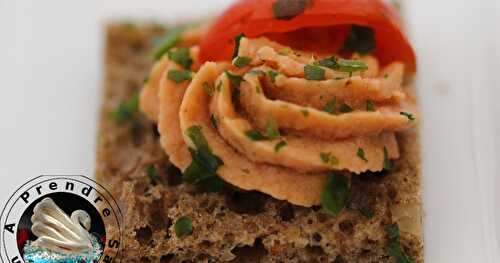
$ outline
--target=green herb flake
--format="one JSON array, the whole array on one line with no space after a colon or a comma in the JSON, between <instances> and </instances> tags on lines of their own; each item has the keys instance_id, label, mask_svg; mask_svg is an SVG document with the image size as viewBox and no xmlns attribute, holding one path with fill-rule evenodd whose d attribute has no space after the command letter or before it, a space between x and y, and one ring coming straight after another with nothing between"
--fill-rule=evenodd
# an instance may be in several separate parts
<instances>
[{"instance_id":1,"label":"green herb flake","mask_svg":"<svg viewBox=\"0 0 500 263\"><path fill-rule=\"evenodd\" d=\"M336 156L335 156L330 152L328 153L320 153L320 158L322 161L322 162L331 166L337 166L339 163L339 161Z\"/></svg>"},{"instance_id":2,"label":"green herb flake","mask_svg":"<svg viewBox=\"0 0 500 263\"><path fill-rule=\"evenodd\" d=\"M363 71L368 69L368 66L364 62L356 60L338 59L337 62L338 66L338 70L351 73L358 71Z\"/></svg>"},{"instance_id":3,"label":"green herb flake","mask_svg":"<svg viewBox=\"0 0 500 263\"><path fill-rule=\"evenodd\" d=\"M340 106L339 111L342 113L348 113L353 111L353 110L348 104L344 103Z\"/></svg>"},{"instance_id":4,"label":"green herb flake","mask_svg":"<svg viewBox=\"0 0 500 263\"><path fill-rule=\"evenodd\" d=\"M368 159L366 158L364 150L362 148L358 148L357 152L357 156L361 159L366 162L368 162Z\"/></svg>"},{"instance_id":5,"label":"green herb flake","mask_svg":"<svg viewBox=\"0 0 500 263\"><path fill-rule=\"evenodd\" d=\"M385 74L384 76L384 80L385 79L389 78L389 74Z\"/></svg>"},{"instance_id":6,"label":"green herb flake","mask_svg":"<svg viewBox=\"0 0 500 263\"><path fill-rule=\"evenodd\" d=\"M239 55L239 50L241 39L245 37L245 35L241 33L242 34L237 35L234 40L235 42L235 47L232 58L234 59L235 58Z\"/></svg>"},{"instance_id":7,"label":"green herb flake","mask_svg":"<svg viewBox=\"0 0 500 263\"><path fill-rule=\"evenodd\" d=\"M191 71L185 70L180 71L178 70L170 70L168 73L167 77L171 80L178 84L179 84L186 81L191 81L192 79L192 75Z\"/></svg>"},{"instance_id":8,"label":"green herb flake","mask_svg":"<svg viewBox=\"0 0 500 263\"><path fill-rule=\"evenodd\" d=\"M272 83L275 83L276 79L276 78L279 74L278 72L271 70L267 72L268 75Z\"/></svg>"},{"instance_id":9,"label":"green herb flake","mask_svg":"<svg viewBox=\"0 0 500 263\"><path fill-rule=\"evenodd\" d=\"M116 122L117 123L121 125L125 123L134 119L134 116L138 113L139 109L139 94L137 93L133 95L133 96L130 100L126 101L120 103L116 110L110 113L112 117Z\"/></svg>"},{"instance_id":10,"label":"green herb flake","mask_svg":"<svg viewBox=\"0 0 500 263\"><path fill-rule=\"evenodd\" d=\"M234 88L239 88L242 82L244 81L242 76L241 76L234 74L230 73L229 71L225 71L225 73L229 80L231 84Z\"/></svg>"},{"instance_id":11,"label":"green herb flake","mask_svg":"<svg viewBox=\"0 0 500 263\"><path fill-rule=\"evenodd\" d=\"M405 112L400 112L400 114L406 117L411 121L414 121L415 119L415 118L411 113Z\"/></svg>"},{"instance_id":12,"label":"green herb flake","mask_svg":"<svg viewBox=\"0 0 500 263\"><path fill-rule=\"evenodd\" d=\"M281 136L278 125L274 118L270 117L269 117L266 124L266 135L269 140L273 140L278 138Z\"/></svg>"},{"instance_id":13,"label":"green herb flake","mask_svg":"<svg viewBox=\"0 0 500 263\"><path fill-rule=\"evenodd\" d=\"M364 54L368 54L374 51L376 47L375 34L374 30L368 27L353 25L349 34L344 44L342 51L346 52L350 52Z\"/></svg>"},{"instance_id":14,"label":"green herb flake","mask_svg":"<svg viewBox=\"0 0 500 263\"><path fill-rule=\"evenodd\" d=\"M150 79L150 76L148 75L146 76L145 76L143 80L143 84L148 84Z\"/></svg>"},{"instance_id":15,"label":"green herb flake","mask_svg":"<svg viewBox=\"0 0 500 263\"><path fill-rule=\"evenodd\" d=\"M372 102L374 101L368 100L366 102L366 110L372 112L376 111L375 110L375 104Z\"/></svg>"},{"instance_id":16,"label":"green herb flake","mask_svg":"<svg viewBox=\"0 0 500 263\"><path fill-rule=\"evenodd\" d=\"M393 257L396 263L414 263L414 261L410 259L402 247L400 243L400 234L399 227L397 224L393 224L386 227L386 233L389 239L389 242L387 250L388 254Z\"/></svg>"},{"instance_id":17,"label":"green herb flake","mask_svg":"<svg viewBox=\"0 0 500 263\"><path fill-rule=\"evenodd\" d=\"M211 114L210 119L212 127L216 129L218 128L218 122L217 117L213 114Z\"/></svg>"},{"instance_id":18,"label":"green herb flake","mask_svg":"<svg viewBox=\"0 0 500 263\"><path fill-rule=\"evenodd\" d=\"M222 90L223 83L221 82L223 81L219 81L216 87L216 91L219 92Z\"/></svg>"},{"instance_id":19,"label":"green herb flake","mask_svg":"<svg viewBox=\"0 0 500 263\"><path fill-rule=\"evenodd\" d=\"M256 85L255 87L256 91L258 94L262 93L262 87L260 85Z\"/></svg>"},{"instance_id":20,"label":"green herb flake","mask_svg":"<svg viewBox=\"0 0 500 263\"><path fill-rule=\"evenodd\" d=\"M190 218L184 216L177 219L174 225L174 227L175 233L178 238L181 238L192 234L193 230L192 222Z\"/></svg>"},{"instance_id":21,"label":"green herb flake","mask_svg":"<svg viewBox=\"0 0 500 263\"><path fill-rule=\"evenodd\" d=\"M253 74L259 76L265 76L266 74L263 70L255 69L256 70L252 70L248 73Z\"/></svg>"},{"instance_id":22,"label":"green herb flake","mask_svg":"<svg viewBox=\"0 0 500 263\"><path fill-rule=\"evenodd\" d=\"M318 81L325 80L325 70L322 68L318 66L314 65L306 65L305 64L304 69L305 78L308 80Z\"/></svg>"},{"instance_id":23,"label":"green herb flake","mask_svg":"<svg viewBox=\"0 0 500 263\"><path fill-rule=\"evenodd\" d=\"M336 105L337 101L337 99L335 96L333 99L328 102L324 108L324 111L329 113L332 114L335 112Z\"/></svg>"},{"instance_id":24,"label":"green herb flake","mask_svg":"<svg viewBox=\"0 0 500 263\"><path fill-rule=\"evenodd\" d=\"M188 70L190 69L192 64L193 64L193 60L190 56L190 52L189 48L183 47L179 48L178 48L173 51L169 51L168 54L169 58L173 61L182 66L184 69Z\"/></svg>"},{"instance_id":25,"label":"green herb flake","mask_svg":"<svg viewBox=\"0 0 500 263\"><path fill-rule=\"evenodd\" d=\"M275 153L279 153L280 150L286 146L287 146L287 142L285 141L281 141L276 144L274 149Z\"/></svg>"},{"instance_id":26,"label":"green herb flake","mask_svg":"<svg viewBox=\"0 0 500 263\"><path fill-rule=\"evenodd\" d=\"M307 109L302 109L301 112L304 117L308 117L309 115L309 110Z\"/></svg>"},{"instance_id":27,"label":"green herb flake","mask_svg":"<svg viewBox=\"0 0 500 263\"><path fill-rule=\"evenodd\" d=\"M207 82L204 82L202 85L202 87L209 96L212 96L214 93L215 88Z\"/></svg>"},{"instance_id":28,"label":"green herb flake","mask_svg":"<svg viewBox=\"0 0 500 263\"><path fill-rule=\"evenodd\" d=\"M374 213L373 210L367 207L363 207L359 209L359 212L364 216L369 219L373 218L374 217Z\"/></svg>"},{"instance_id":29,"label":"green herb flake","mask_svg":"<svg viewBox=\"0 0 500 263\"><path fill-rule=\"evenodd\" d=\"M261 141L269 139L259 131L257 130L250 130L246 132L245 131L245 135L251 140L254 141Z\"/></svg>"},{"instance_id":30,"label":"green herb flake","mask_svg":"<svg viewBox=\"0 0 500 263\"><path fill-rule=\"evenodd\" d=\"M344 176L334 172L330 172L328 180L325 185L321 194L321 203L324 210L329 214L333 216L337 216L342 210L345 206L347 202L349 192L348 179Z\"/></svg>"},{"instance_id":31,"label":"green herb flake","mask_svg":"<svg viewBox=\"0 0 500 263\"><path fill-rule=\"evenodd\" d=\"M160 44L154 49L153 56L155 60L158 60L171 49L179 43L182 39L182 35L184 31L184 27L180 27L169 30L164 38L160 41L158 41L162 44Z\"/></svg>"},{"instance_id":32,"label":"green herb flake","mask_svg":"<svg viewBox=\"0 0 500 263\"><path fill-rule=\"evenodd\" d=\"M384 156L383 167L384 170L388 171L392 170L392 163L390 159L389 160L389 156L388 152L387 147L384 146L383 151Z\"/></svg>"},{"instance_id":33,"label":"green herb flake","mask_svg":"<svg viewBox=\"0 0 500 263\"><path fill-rule=\"evenodd\" d=\"M292 49L288 47L285 47L278 51L278 54L285 56L288 56L292 51Z\"/></svg>"},{"instance_id":34,"label":"green herb flake","mask_svg":"<svg viewBox=\"0 0 500 263\"><path fill-rule=\"evenodd\" d=\"M242 68L250 64L252 60L251 58L247 57L243 57L237 56L233 61L233 65L238 68Z\"/></svg>"},{"instance_id":35,"label":"green herb flake","mask_svg":"<svg viewBox=\"0 0 500 263\"><path fill-rule=\"evenodd\" d=\"M299 15L303 13L308 5L309 5L311 0L276 0L273 5L273 9L274 17L279 20L290 20Z\"/></svg>"},{"instance_id":36,"label":"green herb flake","mask_svg":"<svg viewBox=\"0 0 500 263\"><path fill-rule=\"evenodd\" d=\"M146 173L152 185L157 185L158 179L158 174L156 169L154 165L148 165L146 168Z\"/></svg>"},{"instance_id":37,"label":"green herb flake","mask_svg":"<svg viewBox=\"0 0 500 263\"><path fill-rule=\"evenodd\" d=\"M338 69L337 59L334 57L329 57L331 58L326 58L321 60L317 62L318 65L324 67L336 70L337 69Z\"/></svg>"}]
</instances>

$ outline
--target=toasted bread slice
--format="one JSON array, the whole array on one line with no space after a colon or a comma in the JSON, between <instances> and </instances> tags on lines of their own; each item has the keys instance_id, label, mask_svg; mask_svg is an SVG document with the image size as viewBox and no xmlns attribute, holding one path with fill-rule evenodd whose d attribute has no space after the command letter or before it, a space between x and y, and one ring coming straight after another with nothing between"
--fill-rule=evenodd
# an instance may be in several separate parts
<instances>
[{"instance_id":1,"label":"toasted bread slice","mask_svg":"<svg viewBox=\"0 0 500 263\"><path fill-rule=\"evenodd\" d=\"M396 135L401 149L401 157L395 162L391 173L367 173L353 177L348 205L337 217L328 216L320 207L306 208L291 205L285 201L279 201L258 192L244 192L227 185L221 193L208 193L194 186L182 183L182 173L171 164L160 145L156 126L138 112L134 112L119 120L113 114L122 102L130 100L139 90L153 63L151 56L152 40L165 32L164 28L154 25L113 24L107 27L106 66L105 86L98 140L97 167L96 178L113 192L124 211L123 262L359 262L396 262L388 253L389 239L385 229L389 225L397 222L401 230L401 246L414 262L423 262L423 241L421 233L420 159L419 152L418 133L415 129ZM193 234L179 239L175 234L174 222L184 215L192 220ZM151 173L151 167L155 167L156 173Z\"/></svg>"}]
</instances>

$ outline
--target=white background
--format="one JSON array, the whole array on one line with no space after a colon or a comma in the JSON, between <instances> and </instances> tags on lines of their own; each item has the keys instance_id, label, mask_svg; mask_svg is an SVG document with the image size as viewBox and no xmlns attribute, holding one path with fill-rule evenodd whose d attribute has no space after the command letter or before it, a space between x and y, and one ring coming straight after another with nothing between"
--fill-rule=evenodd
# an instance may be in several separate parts
<instances>
[{"instance_id":1,"label":"white background","mask_svg":"<svg viewBox=\"0 0 500 263\"><path fill-rule=\"evenodd\" d=\"M409 33L419 56L418 87L423 118L422 127L423 142L426 262L447 263L500 263L497 239L500 235L500 193L499 189L500 164L500 50L500 1L432 0L406 0L405 10ZM4 204L10 193L27 180L41 174L93 174L95 153L95 138L102 82L103 24L111 18L150 18L170 22L213 14L228 4L231 0L162 0L138 1L110 0L106 1L90 0L79 1L57 0L0 0L0 205Z\"/></svg>"}]
</instances>

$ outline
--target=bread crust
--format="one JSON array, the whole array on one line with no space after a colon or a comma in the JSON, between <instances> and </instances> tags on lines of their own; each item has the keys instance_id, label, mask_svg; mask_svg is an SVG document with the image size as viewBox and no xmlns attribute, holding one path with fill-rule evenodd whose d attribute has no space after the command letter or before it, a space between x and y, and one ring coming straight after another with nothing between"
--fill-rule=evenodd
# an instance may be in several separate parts
<instances>
[{"instance_id":1,"label":"bread crust","mask_svg":"<svg viewBox=\"0 0 500 263\"><path fill-rule=\"evenodd\" d=\"M170 164L160 145L156 126L143 116L137 115L132 123L118 124L109 115L123 101L129 99L138 91L153 62L151 57L152 39L162 35L166 29L156 25L113 24L107 27L106 34L105 81L98 138L96 176L98 181L107 186L118 199L124 211L124 262L351 262L395 262L387 253L387 238L384 227L396 221L407 227L402 228L401 241L404 249L415 262L423 262L423 241L421 233L420 154L417 128L398 134L397 138L401 148L401 158L395 162L393 171L383 177L371 176L355 176L352 183L348 206L337 218L329 216L319 208L300 208L256 192L240 192L229 186L221 193L207 193L190 185L182 184L179 170ZM176 237L173 230L173 222L182 215L192 219L194 228L192 235L181 239ZM146 174L147 165L154 165L159 174L153 182ZM363 208L369 208L375 213L371 219L359 212Z\"/></svg>"}]
</instances>

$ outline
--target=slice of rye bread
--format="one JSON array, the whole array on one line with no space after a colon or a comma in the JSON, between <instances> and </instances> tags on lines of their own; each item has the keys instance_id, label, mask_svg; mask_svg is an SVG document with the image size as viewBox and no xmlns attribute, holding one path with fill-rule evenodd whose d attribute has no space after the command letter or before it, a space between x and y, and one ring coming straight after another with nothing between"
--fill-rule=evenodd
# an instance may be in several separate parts
<instances>
[{"instance_id":1,"label":"slice of rye bread","mask_svg":"<svg viewBox=\"0 0 500 263\"><path fill-rule=\"evenodd\" d=\"M98 140L97 167L96 176L115 196L124 211L124 262L349 262L396 262L387 254L388 240L385 227L393 222L391 213L395 208L404 209L404 204L412 204L420 208L420 167L418 135L415 129L398 135L402 157L394 163L394 168L390 174L368 174L353 177L352 186L347 208L337 217L328 216L320 207L308 208L298 207L257 192L239 192L230 186L226 186L222 193L207 193L196 187L182 183L181 172L170 163L160 145L156 126L139 113L125 123L118 124L111 114L121 102L129 100L138 91L153 62L151 52L153 39L163 34L165 29L159 26L149 25L114 24L107 27L106 66L105 88ZM421 235L417 236L401 232L401 245L415 262L423 262L423 241ZM188 216L193 222L193 234L183 238L176 238L173 223L180 216ZM153 164L157 171L157 177L148 176L145 168ZM369 218L359 211L373 211L373 217Z\"/></svg>"}]
</instances>

